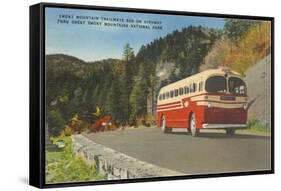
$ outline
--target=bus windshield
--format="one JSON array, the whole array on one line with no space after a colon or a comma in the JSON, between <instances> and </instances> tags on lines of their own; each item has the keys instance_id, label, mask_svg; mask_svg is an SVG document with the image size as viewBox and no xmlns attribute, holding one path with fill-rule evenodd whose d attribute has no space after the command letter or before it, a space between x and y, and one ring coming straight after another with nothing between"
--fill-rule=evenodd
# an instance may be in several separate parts
<instances>
[{"instance_id":1,"label":"bus windshield","mask_svg":"<svg viewBox=\"0 0 281 191\"><path fill-rule=\"evenodd\" d=\"M222 92L226 92L227 90L227 85L226 78L222 76L213 76L209 78L206 81L205 88L207 92L213 93Z\"/></svg>"},{"instance_id":2,"label":"bus windshield","mask_svg":"<svg viewBox=\"0 0 281 191\"><path fill-rule=\"evenodd\" d=\"M207 92L214 93L223 92L227 92L227 79L223 76L212 76L206 80L205 88ZM228 92L234 94L242 95L246 95L246 87L245 82L241 79L237 77L229 77L228 80Z\"/></svg>"},{"instance_id":3,"label":"bus windshield","mask_svg":"<svg viewBox=\"0 0 281 191\"><path fill-rule=\"evenodd\" d=\"M235 77L230 77L228 81L229 85L229 92L235 94L245 95L246 93L246 89L245 82L239 78Z\"/></svg>"}]
</instances>

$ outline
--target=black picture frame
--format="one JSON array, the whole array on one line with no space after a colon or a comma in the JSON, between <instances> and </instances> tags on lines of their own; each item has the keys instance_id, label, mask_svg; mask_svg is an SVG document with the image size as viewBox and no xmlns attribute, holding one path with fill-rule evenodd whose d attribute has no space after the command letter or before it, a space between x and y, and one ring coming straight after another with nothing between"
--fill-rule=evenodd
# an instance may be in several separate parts
<instances>
[{"instance_id":1,"label":"black picture frame","mask_svg":"<svg viewBox=\"0 0 281 191\"><path fill-rule=\"evenodd\" d=\"M239 176L249 175L268 174L274 173L274 92L274 17L269 17L225 14L188 12L164 10L143 9L97 6L79 5L67 4L45 3L42 3L30 6L30 83L30 130L29 149L30 147L29 160L29 180L30 185L40 188L46 188L90 185L113 184L128 183L154 181L162 181L183 179L206 178L216 177ZM164 177L142 178L132 179L112 180L88 182L62 183L54 184L46 184L45 181L45 104L45 7L62 8L88 10L98 10L120 12L149 13L171 15L196 16L230 18L249 19L267 21L271 22L271 126L271 169L267 170L263 170L242 172L230 172L211 174L202 174Z\"/></svg>"}]
</instances>

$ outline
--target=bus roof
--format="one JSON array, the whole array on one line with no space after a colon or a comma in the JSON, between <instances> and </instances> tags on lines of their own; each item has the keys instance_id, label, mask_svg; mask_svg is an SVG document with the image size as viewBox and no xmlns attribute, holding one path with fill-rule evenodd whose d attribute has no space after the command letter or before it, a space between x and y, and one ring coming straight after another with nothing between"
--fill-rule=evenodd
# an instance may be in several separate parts
<instances>
[{"instance_id":1,"label":"bus roof","mask_svg":"<svg viewBox=\"0 0 281 191\"><path fill-rule=\"evenodd\" d=\"M209 69L196 74L190 76L183 79L167 85L161 88L159 92L171 90L169 89L179 88L177 87L188 85L188 83L195 81L198 82L200 81L204 81L211 76L218 75L223 76L226 74L237 77L242 78L242 75L237 72L234 71L229 69L230 68L221 67L223 68L213 69Z\"/></svg>"}]
</instances>

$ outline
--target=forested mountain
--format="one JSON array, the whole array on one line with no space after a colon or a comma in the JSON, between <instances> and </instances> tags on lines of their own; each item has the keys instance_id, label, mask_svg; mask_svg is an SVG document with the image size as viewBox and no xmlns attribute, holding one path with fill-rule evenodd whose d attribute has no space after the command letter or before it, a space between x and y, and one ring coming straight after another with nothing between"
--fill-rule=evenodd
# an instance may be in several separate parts
<instances>
[{"instance_id":1,"label":"forested mountain","mask_svg":"<svg viewBox=\"0 0 281 191\"><path fill-rule=\"evenodd\" d=\"M156 97L159 89L163 86L167 84L186 77L198 72L204 68L211 68L220 65L217 61L221 61L221 56L217 51L223 51L223 46L217 43L224 40L230 42L231 50L222 56L229 56L232 50L238 51L239 44L244 37L244 34L253 26L249 24L233 22L233 20L226 20L226 25L224 30L191 26L178 30L154 40L148 44L144 44L136 54L129 44L124 45L122 59L109 59L92 62L87 62L71 56L59 54L51 55L46 55L46 89L47 119L52 134L58 134L65 124L76 114L84 121L89 121L94 120L92 113L96 112L97 108L104 114L111 115L117 124L126 125L135 125L140 121L147 124L148 119L154 116L156 101ZM240 26L241 28L239 35L234 32ZM235 68L237 64L229 65Z\"/></svg>"}]
</instances>

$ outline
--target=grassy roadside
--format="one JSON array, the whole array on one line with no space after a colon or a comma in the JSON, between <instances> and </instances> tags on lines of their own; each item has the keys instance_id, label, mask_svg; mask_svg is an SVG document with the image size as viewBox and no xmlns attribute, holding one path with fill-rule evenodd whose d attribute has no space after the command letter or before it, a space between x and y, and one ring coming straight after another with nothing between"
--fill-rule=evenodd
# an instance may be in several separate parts
<instances>
[{"instance_id":1,"label":"grassy roadside","mask_svg":"<svg viewBox=\"0 0 281 191\"><path fill-rule=\"evenodd\" d=\"M270 128L263 125L259 120L254 117L253 117L251 118L250 118L247 124L248 126L246 130L246 131L256 134L265 135L270 136L271 134L271 130Z\"/></svg>"},{"instance_id":2,"label":"grassy roadside","mask_svg":"<svg viewBox=\"0 0 281 191\"><path fill-rule=\"evenodd\" d=\"M77 182L89 181L102 180L105 178L98 174L96 170L95 166L91 166L87 164L85 160L81 157L73 155L72 150L72 141L70 137L59 137L57 138L52 138L53 144L61 140L65 143L65 147L61 150L57 151L46 151L46 183L50 184L54 183Z\"/></svg>"}]
</instances>

